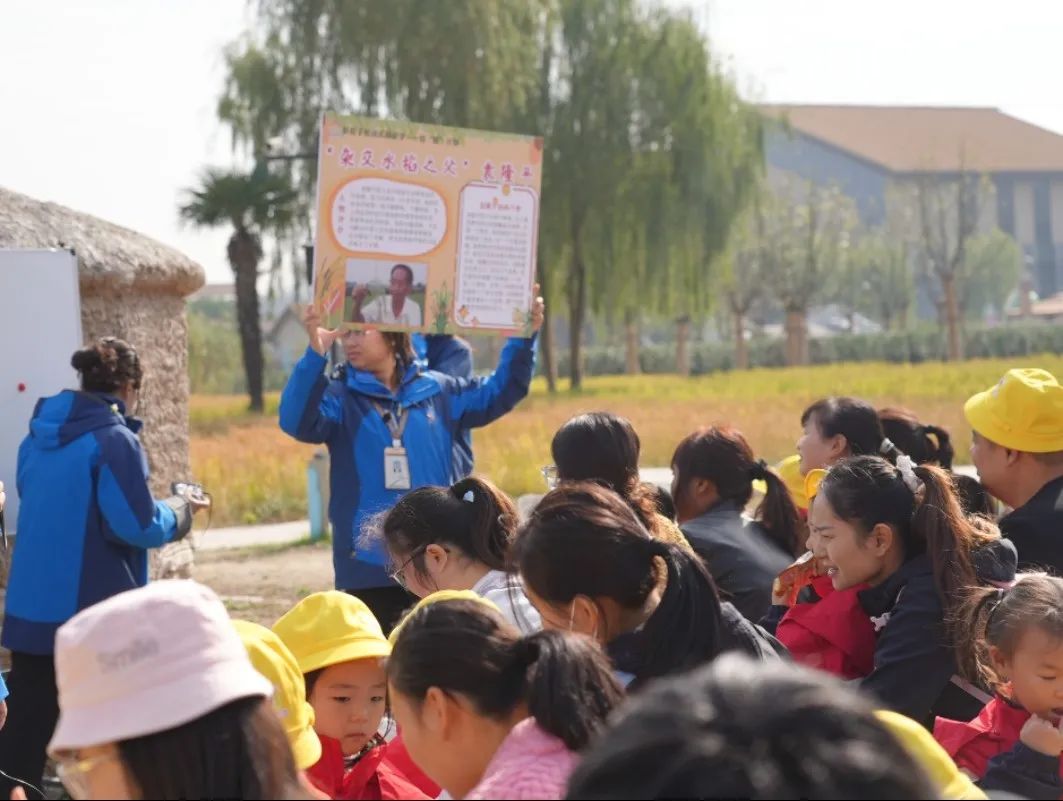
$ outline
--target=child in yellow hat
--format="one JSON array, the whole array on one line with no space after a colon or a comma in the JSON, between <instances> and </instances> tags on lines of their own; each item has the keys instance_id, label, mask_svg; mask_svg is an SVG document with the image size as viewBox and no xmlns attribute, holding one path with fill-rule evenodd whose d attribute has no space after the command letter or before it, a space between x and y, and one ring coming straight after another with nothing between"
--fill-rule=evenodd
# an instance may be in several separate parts
<instances>
[{"instance_id":1,"label":"child in yellow hat","mask_svg":"<svg viewBox=\"0 0 1063 801\"><path fill-rule=\"evenodd\" d=\"M233 620L233 624L244 645L252 664L274 687L273 702L280 716L293 751L297 767L301 770L306 770L318 762L321 756L321 745L314 729L314 711L307 701L304 681L294 657L277 635L267 628L252 622L241 620Z\"/></svg>"},{"instance_id":2,"label":"child in yellow hat","mask_svg":"<svg viewBox=\"0 0 1063 801\"><path fill-rule=\"evenodd\" d=\"M233 619L232 623L242 641L254 668L273 685L274 691L272 700L291 746L296 766L301 773L303 788L316 798L328 798L325 794L317 790L309 780L305 772L320 760L322 752L320 741L314 729L314 713L306 698L305 683L292 654L279 638L270 629L249 621Z\"/></svg>"},{"instance_id":3,"label":"child in yellow hat","mask_svg":"<svg viewBox=\"0 0 1063 801\"><path fill-rule=\"evenodd\" d=\"M387 745L377 732L387 711L387 681L383 662L392 650L378 622L364 602L341 591L314 593L298 603L274 624L273 631L291 652L304 678L307 698L314 712L315 727L322 749L321 759L306 772L316 787L335 799L423 799L428 798L387 760Z\"/></svg>"},{"instance_id":4,"label":"child in yellow hat","mask_svg":"<svg viewBox=\"0 0 1063 801\"><path fill-rule=\"evenodd\" d=\"M964 408L966 418L973 430L972 458L982 482L990 493L1015 510L1000 521L1001 532L1012 541L1018 550L1020 569L1049 568L1058 573L1063 572L1063 388L1051 373L1040 369L1014 369L1007 372L997 385L970 398Z\"/></svg>"}]
</instances>

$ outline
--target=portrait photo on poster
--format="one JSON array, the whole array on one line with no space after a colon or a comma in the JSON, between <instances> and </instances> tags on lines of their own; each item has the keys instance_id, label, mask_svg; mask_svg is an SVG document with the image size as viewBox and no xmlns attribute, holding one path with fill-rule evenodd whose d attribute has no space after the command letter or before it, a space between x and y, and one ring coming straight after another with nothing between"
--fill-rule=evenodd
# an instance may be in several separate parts
<instances>
[{"instance_id":1,"label":"portrait photo on poster","mask_svg":"<svg viewBox=\"0 0 1063 801\"><path fill-rule=\"evenodd\" d=\"M344 322L419 329L423 322L423 314L428 278L428 267L425 263L387 259L346 259L346 281Z\"/></svg>"}]
</instances>

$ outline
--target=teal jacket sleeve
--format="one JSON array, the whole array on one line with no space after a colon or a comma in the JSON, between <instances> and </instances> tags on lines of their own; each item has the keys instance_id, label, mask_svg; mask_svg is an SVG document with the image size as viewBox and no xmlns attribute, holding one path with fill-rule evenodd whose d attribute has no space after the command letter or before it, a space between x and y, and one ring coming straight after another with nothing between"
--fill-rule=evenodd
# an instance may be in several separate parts
<instances>
[{"instance_id":1,"label":"teal jacket sleeve","mask_svg":"<svg viewBox=\"0 0 1063 801\"><path fill-rule=\"evenodd\" d=\"M155 502L150 492L143 452L134 436L111 436L102 441L98 464L97 501L105 523L104 534L111 539L140 548L159 547L186 534L191 525L191 513L185 514L184 502L177 499L173 502Z\"/></svg>"},{"instance_id":2,"label":"teal jacket sleeve","mask_svg":"<svg viewBox=\"0 0 1063 801\"><path fill-rule=\"evenodd\" d=\"M279 422L282 430L299 441L309 443L324 443L330 441L340 428L342 417L342 406L339 398L326 396L328 381L324 374L326 358L308 347L307 351L296 365L283 390L279 410Z\"/></svg>"},{"instance_id":3,"label":"teal jacket sleeve","mask_svg":"<svg viewBox=\"0 0 1063 801\"><path fill-rule=\"evenodd\" d=\"M450 396L450 416L459 428L472 428L484 426L508 413L528 394L535 367L536 349L536 337L528 338L510 338L503 349L498 366L491 376L478 378L456 378L438 374L441 384Z\"/></svg>"}]
</instances>

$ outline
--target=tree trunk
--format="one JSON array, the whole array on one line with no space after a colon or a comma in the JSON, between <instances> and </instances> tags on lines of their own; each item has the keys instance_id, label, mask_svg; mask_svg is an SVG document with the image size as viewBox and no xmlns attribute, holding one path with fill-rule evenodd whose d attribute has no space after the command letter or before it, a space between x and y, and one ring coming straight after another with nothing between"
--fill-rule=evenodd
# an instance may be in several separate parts
<instances>
[{"instance_id":1,"label":"tree trunk","mask_svg":"<svg viewBox=\"0 0 1063 801\"><path fill-rule=\"evenodd\" d=\"M237 230L229 241L228 251L230 264L234 274L236 295L237 319L249 401L249 411L261 413L264 409L263 394L263 360L259 297L257 291L258 265L262 255L260 246L256 238L247 230Z\"/></svg>"},{"instance_id":2,"label":"tree trunk","mask_svg":"<svg viewBox=\"0 0 1063 801\"><path fill-rule=\"evenodd\" d=\"M548 305L544 313L544 320L539 336L540 352L542 356L544 372L547 384L548 393L557 394L557 368L554 351L554 340L552 328L552 312ZM540 293L544 298L548 298L548 275L540 252L538 259L538 278L540 286Z\"/></svg>"},{"instance_id":3,"label":"tree trunk","mask_svg":"<svg viewBox=\"0 0 1063 801\"><path fill-rule=\"evenodd\" d=\"M637 312L633 309L628 309L625 315L625 374L630 375L637 375L641 373L640 359L639 328Z\"/></svg>"},{"instance_id":4,"label":"tree trunk","mask_svg":"<svg viewBox=\"0 0 1063 801\"><path fill-rule=\"evenodd\" d=\"M677 326L676 333L676 367L677 373L681 376L689 376L691 372L691 363L689 349L690 325L690 316L682 316L675 321Z\"/></svg>"},{"instance_id":5,"label":"tree trunk","mask_svg":"<svg viewBox=\"0 0 1063 801\"><path fill-rule=\"evenodd\" d=\"M734 329L735 349L735 368L741 370L745 370L749 368L749 363L748 344L745 337L744 322L744 312L732 309L732 313Z\"/></svg>"},{"instance_id":6,"label":"tree trunk","mask_svg":"<svg viewBox=\"0 0 1063 801\"><path fill-rule=\"evenodd\" d=\"M1033 281L1027 273L1020 282L1019 288L1020 294L1019 302L1020 306L1020 315L1023 320L1028 320L1032 315L1032 305L1031 294L1033 290Z\"/></svg>"},{"instance_id":7,"label":"tree trunk","mask_svg":"<svg viewBox=\"0 0 1063 801\"><path fill-rule=\"evenodd\" d=\"M583 369L582 360L582 338L586 301L586 267L582 257L581 226L574 222L572 233L572 266L570 302L570 367L571 389L577 391L582 388Z\"/></svg>"},{"instance_id":8,"label":"tree trunk","mask_svg":"<svg viewBox=\"0 0 1063 801\"><path fill-rule=\"evenodd\" d=\"M962 336L960 328L960 313L959 302L955 278L954 274L942 275L946 324L947 328L948 356L950 361L958 361L963 359L963 349Z\"/></svg>"},{"instance_id":9,"label":"tree trunk","mask_svg":"<svg viewBox=\"0 0 1063 801\"><path fill-rule=\"evenodd\" d=\"M787 365L792 366L808 364L808 352L806 312L802 310L788 310L786 314L785 326L786 336L786 345L785 352Z\"/></svg>"}]
</instances>

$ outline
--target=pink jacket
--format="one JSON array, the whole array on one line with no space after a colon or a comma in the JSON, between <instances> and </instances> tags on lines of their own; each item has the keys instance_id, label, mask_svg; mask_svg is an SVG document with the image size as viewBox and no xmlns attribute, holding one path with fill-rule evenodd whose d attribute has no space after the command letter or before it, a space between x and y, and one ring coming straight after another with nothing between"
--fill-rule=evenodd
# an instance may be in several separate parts
<instances>
[{"instance_id":1,"label":"pink jacket","mask_svg":"<svg viewBox=\"0 0 1063 801\"><path fill-rule=\"evenodd\" d=\"M493 756L480 781L464 798L471 799L561 799L565 796L567 782L578 761L578 755L568 749L562 740L542 730L532 718L527 718L514 727Z\"/></svg>"}]
</instances>

